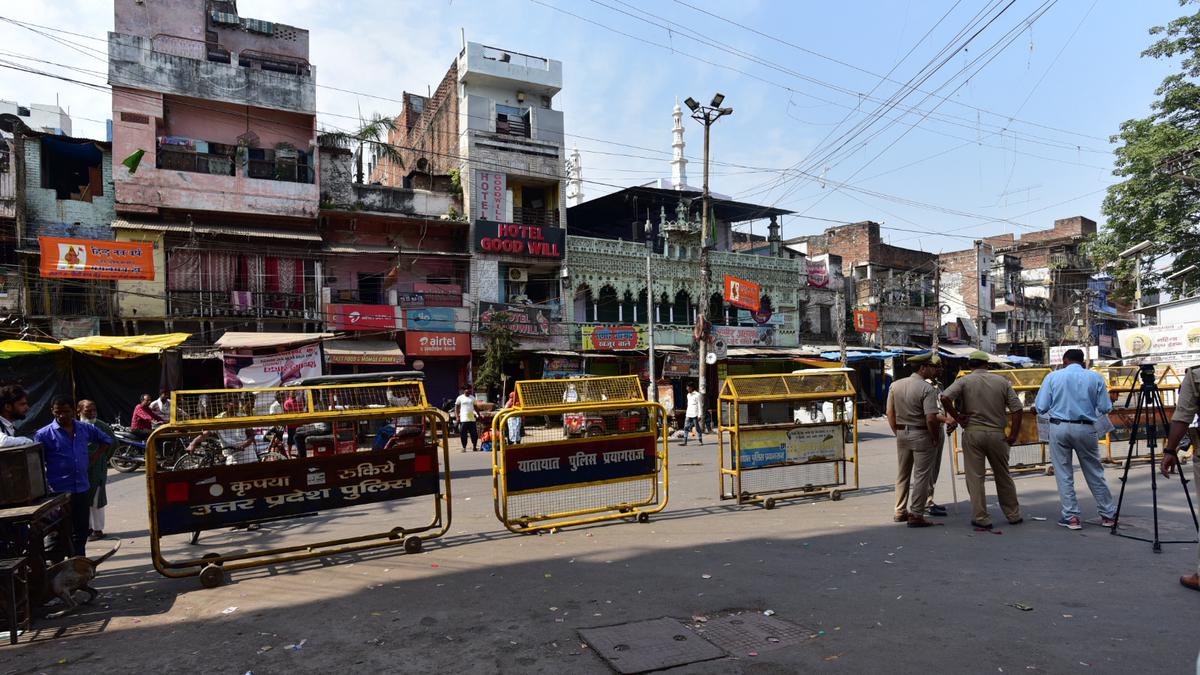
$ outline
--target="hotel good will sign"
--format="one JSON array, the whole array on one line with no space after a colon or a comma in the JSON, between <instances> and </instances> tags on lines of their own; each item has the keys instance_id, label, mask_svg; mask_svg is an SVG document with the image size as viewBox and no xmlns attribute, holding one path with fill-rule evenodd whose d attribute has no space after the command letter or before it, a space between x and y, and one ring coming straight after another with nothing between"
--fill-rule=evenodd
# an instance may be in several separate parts
<instances>
[{"instance_id":1,"label":"hotel good will sign","mask_svg":"<svg viewBox=\"0 0 1200 675\"><path fill-rule=\"evenodd\" d=\"M547 226L534 226L479 220L475 226L475 253L509 255L537 260L562 259L565 241L563 228Z\"/></svg>"},{"instance_id":2,"label":"hotel good will sign","mask_svg":"<svg viewBox=\"0 0 1200 675\"><path fill-rule=\"evenodd\" d=\"M502 173L478 170L474 173L476 177L474 195L478 204L478 220L505 221L506 175Z\"/></svg>"}]
</instances>

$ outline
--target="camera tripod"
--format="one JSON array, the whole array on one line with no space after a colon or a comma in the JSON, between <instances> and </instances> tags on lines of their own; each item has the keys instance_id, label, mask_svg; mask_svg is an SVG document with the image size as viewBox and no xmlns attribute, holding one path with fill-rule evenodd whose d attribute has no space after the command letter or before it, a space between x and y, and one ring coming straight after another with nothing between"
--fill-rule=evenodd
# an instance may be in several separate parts
<instances>
[{"instance_id":1,"label":"camera tripod","mask_svg":"<svg viewBox=\"0 0 1200 675\"><path fill-rule=\"evenodd\" d=\"M1154 552L1161 553L1163 544L1178 544L1197 543L1197 539L1160 541L1158 510L1156 456L1158 433L1160 428L1167 432L1170 427L1170 420L1166 414L1161 391L1156 383L1154 364L1142 364L1139 368L1140 385L1136 390L1138 397L1130 433L1129 445L1121 479L1121 488L1111 533L1118 536L1151 543ZM1118 531L1121 509L1139 432L1143 425L1149 457L1153 512L1153 538L1151 539ZM1200 531L1200 526L1184 472L1180 468L1179 478L1185 494L1194 526ZM1131 388L1124 405L1127 409L1135 391ZM1197 461L1197 456L1193 455L1192 461Z\"/></svg>"}]
</instances>

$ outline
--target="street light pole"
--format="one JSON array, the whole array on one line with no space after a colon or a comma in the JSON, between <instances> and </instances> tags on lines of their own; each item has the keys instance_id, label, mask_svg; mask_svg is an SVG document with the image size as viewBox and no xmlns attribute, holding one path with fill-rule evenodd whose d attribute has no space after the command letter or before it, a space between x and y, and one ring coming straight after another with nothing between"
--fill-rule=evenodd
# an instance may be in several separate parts
<instances>
[{"instance_id":1,"label":"street light pole","mask_svg":"<svg viewBox=\"0 0 1200 675\"><path fill-rule=\"evenodd\" d=\"M1142 307L1142 285L1141 281L1142 253L1153 246L1153 242L1145 240L1140 243L1133 246L1121 252L1117 257L1125 259L1133 258L1135 266L1135 303L1136 323L1138 327L1143 326L1144 319L1140 311Z\"/></svg>"},{"instance_id":2,"label":"street light pole","mask_svg":"<svg viewBox=\"0 0 1200 675\"><path fill-rule=\"evenodd\" d=\"M707 316L710 295L709 291L710 275L709 250L710 204L709 179L710 127L719 118L733 113L733 109L728 107L720 107L724 100L724 94L716 93L709 106L703 106L690 97L684 101L692 113L692 117L704 125L704 152L701 232L700 241L701 245L700 260L701 271L700 278L700 288L699 317L701 325L708 323ZM702 396L707 396L707 340L705 335L700 335L698 353L699 367L698 390Z\"/></svg>"},{"instance_id":3,"label":"street light pole","mask_svg":"<svg viewBox=\"0 0 1200 675\"><path fill-rule=\"evenodd\" d=\"M648 216L645 224L646 246L646 276L648 344L648 362L649 376L648 399L653 402L657 401L656 381L655 377L656 367L653 303L654 294L652 286L651 264L654 242L652 232L652 226Z\"/></svg>"}]
</instances>

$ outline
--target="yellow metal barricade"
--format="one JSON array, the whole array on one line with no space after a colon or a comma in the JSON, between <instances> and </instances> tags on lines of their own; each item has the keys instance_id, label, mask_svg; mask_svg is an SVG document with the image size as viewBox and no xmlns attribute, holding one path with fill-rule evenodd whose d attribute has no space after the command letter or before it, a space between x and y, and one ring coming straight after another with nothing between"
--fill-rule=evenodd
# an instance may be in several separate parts
<instances>
[{"instance_id":1,"label":"yellow metal barricade","mask_svg":"<svg viewBox=\"0 0 1200 675\"><path fill-rule=\"evenodd\" d=\"M629 517L643 523L666 506L668 495L668 455L665 411L660 404L645 400L637 376L522 381L515 384L519 405L502 410L492 421L494 502L497 517L509 531L522 532Z\"/></svg>"},{"instance_id":2,"label":"yellow metal barricade","mask_svg":"<svg viewBox=\"0 0 1200 675\"><path fill-rule=\"evenodd\" d=\"M1141 385L1138 365L1122 365L1094 369L1106 377L1113 409L1108 416L1114 428L1102 439L1102 462L1113 464L1121 464L1128 454L1128 442L1137 407L1139 389ZM1155 366L1156 382L1160 391L1168 421L1173 414L1180 386L1183 378L1171 365L1159 364ZM1148 407L1143 413L1138 445L1134 446L1133 461L1148 461L1149 455L1145 451L1145 424L1158 416ZM1157 447L1161 448L1165 444L1167 429L1160 422L1157 426L1164 433L1157 441Z\"/></svg>"},{"instance_id":3,"label":"yellow metal barricade","mask_svg":"<svg viewBox=\"0 0 1200 675\"><path fill-rule=\"evenodd\" d=\"M857 417L854 405L855 391L846 371L842 369L816 369L784 374L732 376L725 379L719 399L718 412L720 497L742 503L760 503L766 508L773 508L777 500L825 494L837 501L845 491L858 489ZM846 455L847 444L851 446L852 454ZM853 465L852 482L849 465Z\"/></svg>"},{"instance_id":4,"label":"yellow metal barricade","mask_svg":"<svg viewBox=\"0 0 1200 675\"><path fill-rule=\"evenodd\" d=\"M257 389L186 391L173 393L172 420L152 433L147 442L146 464L152 559L156 570L169 577L200 576L205 587L219 585L227 571L382 547L401 546L409 553L420 552L423 540L439 537L449 529L451 513L446 414L428 406L421 381ZM387 502L387 509L352 520L306 521L304 532L327 530L326 536L279 540L291 530L291 519L330 511ZM203 543L211 552L168 560L164 547L177 555L205 531L260 527L268 530L250 541L222 536L207 538ZM432 502L428 521L413 526L394 523L394 518L419 517L424 510L414 498L427 496ZM382 516L390 521L380 530L369 522Z\"/></svg>"},{"instance_id":5,"label":"yellow metal barricade","mask_svg":"<svg viewBox=\"0 0 1200 675\"><path fill-rule=\"evenodd\" d=\"M1052 476L1053 471L1048 444L1040 440L1034 403L1042 382L1051 371L1049 368L997 369L990 373L1004 377L1010 381L1022 403L1024 413L1017 443L1010 447L1009 458L1009 465L1011 473L1022 473L1039 471ZM962 460L961 429L956 429L951 435L953 466L955 473L960 475L965 473L965 468ZM967 375L972 371L964 370L959 372L959 378ZM1006 423L1005 434L1010 430ZM986 472L990 474L990 467Z\"/></svg>"}]
</instances>

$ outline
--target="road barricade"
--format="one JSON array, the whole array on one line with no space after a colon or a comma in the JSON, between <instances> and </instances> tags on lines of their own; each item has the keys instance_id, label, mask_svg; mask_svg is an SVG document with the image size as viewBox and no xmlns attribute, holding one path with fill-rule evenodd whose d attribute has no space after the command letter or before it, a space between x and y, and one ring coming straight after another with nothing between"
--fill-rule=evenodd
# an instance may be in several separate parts
<instances>
[{"instance_id":1,"label":"road barricade","mask_svg":"<svg viewBox=\"0 0 1200 675\"><path fill-rule=\"evenodd\" d=\"M523 532L623 518L644 522L667 505L668 492L667 433L663 406L645 399L637 376L521 381L515 384L519 405L501 410L493 419L491 429L495 513L509 531Z\"/></svg>"},{"instance_id":2,"label":"road barricade","mask_svg":"<svg viewBox=\"0 0 1200 675\"><path fill-rule=\"evenodd\" d=\"M206 587L219 585L228 571L367 549L402 545L406 552L420 552L423 541L443 535L450 526L450 482L446 415L428 405L420 380L379 383L174 392L171 422L155 430L148 439L146 468L152 557L155 568L166 577L199 576ZM389 502L386 517L420 517L419 497L430 498L429 520L415 525L392 524L378 532L338 519L331 526L305 521L314 530L337 528L338 534L315 540L247 547L244 540L228 545L235 550L169 561L164 554L164 540L185 534L195 544L203 531L250 527L347 508ZM155 449L169 444L176 448L171 466L160 466ZM178 555L181 542L176 539L166 543ZM261 536L260 541L273 542L275 537Z\"/></svg>"},{"instance_id":3,"label":"road barricade","mask_svg":"<svg viewBox=\"0 0 1200 675\"><path fill-rule=\"evenodd\" d=\"M770 510L778 500L826 494L837 501L844 492L859 489L857 418L854 405L855 391L846 371L839 369L815 369L785 374L732 376L725 379L719 398L718 413L718 438L720 499L736 499L738 504L759 503Z\"/></svg>"},{"instance_id":4,"label":"road barricade","mask_svg":"<svg viewBox=\"0 0 1200 675\"><path fill-rule=\"evenodd\" d=\"M1108 415L1114 428L1101 439L1102 462L1112 464L1122 464L1128 454L1128 443L1138 401L1138 391L1141 385L1138 364L1095 368L1106 378L1113 409ZM1155 368L1156 380L1168 420L1173 415L1183 377L1170 364L1157 364ZM1147 421L1153 422L1157 417L1157 413L1148 407L1144 410L1138 442L1133 449L1132 461L1149 461L1149 455L1146 450L1145 425ZM1162 434L1157 440L1157 448L1164 447L1169 425L1165 427L1159 422L1156 427Z\"/></svg>"},{"instance_id":5,"label":"road barricade","mask_svg":"<svg viewBox=\"0 0 1200 675\"><path fill-rule=\"evenodd\" d=\"M1039 471L1052 476L1053 470L1048 444L1040 439L1034 403L1042 382L1051 371L1047 368L1024 368L1020 369L1004 369L989 371L1009 380L1021 401L1024 414L1017 442L1009 448L1009 467L1011 473L1025 473ZM956 429L951 435L953 466L955 473L961 475L966 472L962 456L961 429ZM960 378L972 371L964 370L959 373ZM1010 430L1006 423L1005 434ZM991 473L989 466L987 473Z\"/></svg>"}]
</instances>

